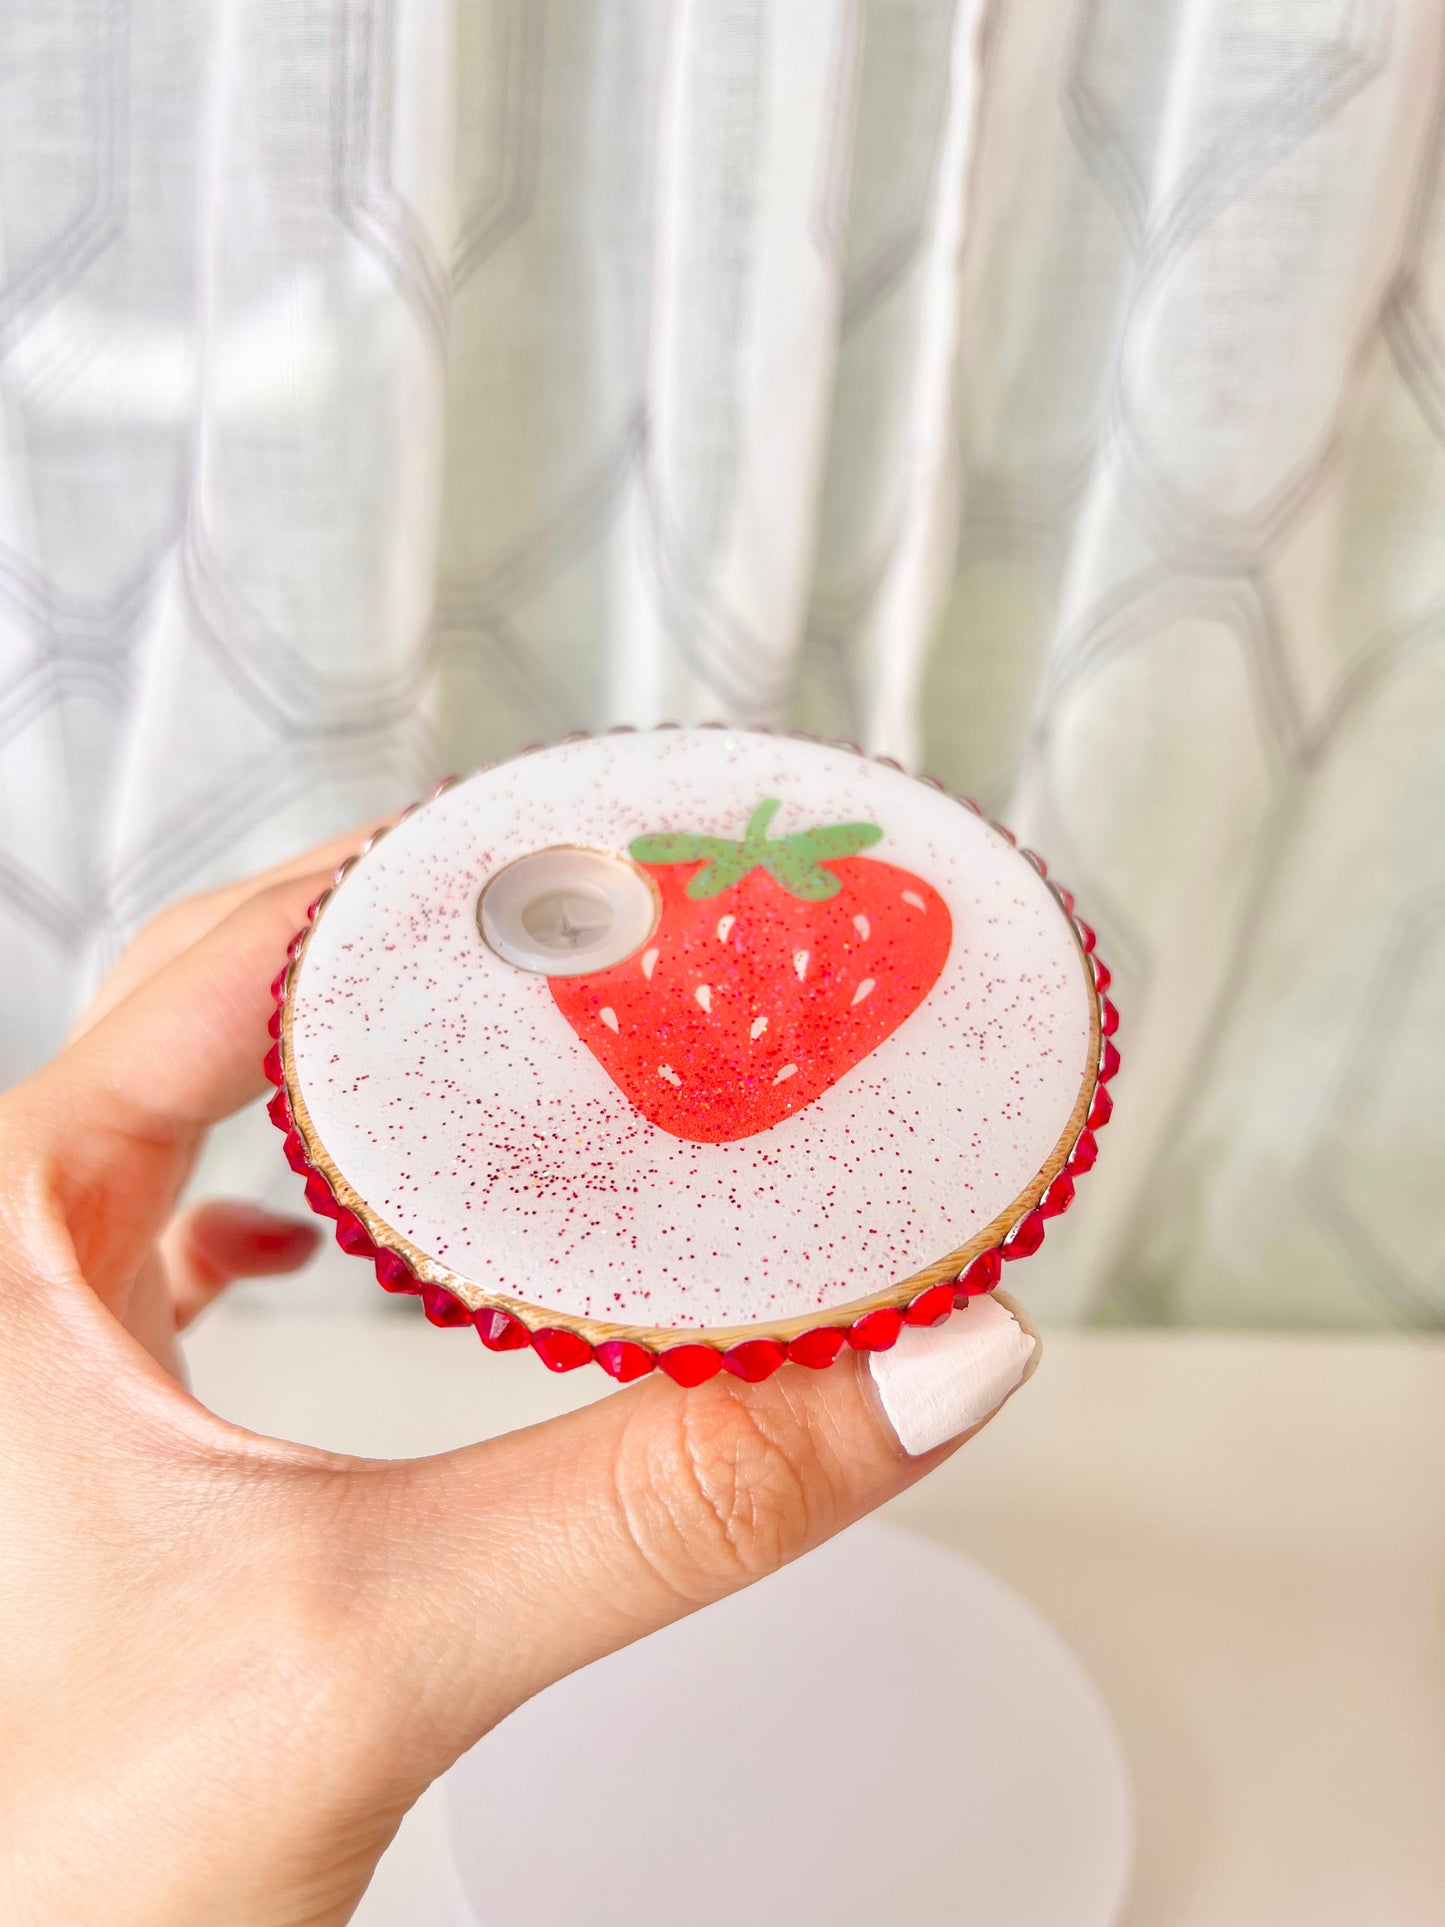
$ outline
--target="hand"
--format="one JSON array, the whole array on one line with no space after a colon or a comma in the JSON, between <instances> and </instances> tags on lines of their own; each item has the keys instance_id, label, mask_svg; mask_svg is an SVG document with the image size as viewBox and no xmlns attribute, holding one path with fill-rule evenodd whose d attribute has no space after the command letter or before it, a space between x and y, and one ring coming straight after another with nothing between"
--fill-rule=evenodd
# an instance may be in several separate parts
<instances>
[{"instance_id":1,"label":"hand","mask_svg":"<svg viewBox=\"0 0 1445 1927\"><path fill-rule=\"evenodd\" d=\"M25 1927L293 1927L346 1921L403 1814L430 1781L510 1710L567 1672L773 1570L918 1479L1009 1394L1038 1358L1026 1325L988 1300L868 1364L854 1353L820 1374L792 1366L758 1387L724 1377L683 1393L661 1375L524 1433L408 1464L360 1461L251 1435L202 1409L179 1382L175 1333L229 1278L295 1267L313 1250L315 1228L237 1205L206 1205L166 1229L208 1126L261 1094L270 980L289 939L354 836L268 877L169 911L136 942L63 1054L0 1102L0 1919Z\"/></svg>"}]
</instances>

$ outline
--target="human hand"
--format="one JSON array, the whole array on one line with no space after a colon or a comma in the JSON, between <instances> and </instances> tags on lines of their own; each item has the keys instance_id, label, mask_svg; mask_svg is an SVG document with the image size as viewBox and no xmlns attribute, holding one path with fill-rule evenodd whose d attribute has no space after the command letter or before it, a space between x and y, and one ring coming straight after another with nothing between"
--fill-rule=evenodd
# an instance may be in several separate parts
<instances>
[{"instance_id":1,"label":"human hand","mask_svg":"<svg viewBox=\"0 0 1445 1927\"><path fill-rule=\"evenodd\" d=\"M64 1053L0 1101L0 1921L22 1927L315 1927L348 1919L400 1818L430 1781L508 1712L561 1675L775 1569L914 1482L979 1426L1037 1363L1033 1331L1005 1302L980 1301L937 1332L912 1331L870 1363L852 1352L821 1374L791 1367L756 1387L724 1376L685 1393L658 1375L562 1419L415 1463L368 1462L255 1436L204 1411L180 1383L174 1333L231 1278L293 1268L314 1249L314 1227L232 1204L171 1216L208 1127L261 1093L270 981L284 948L353 836L259 880L182 905L153 924L122 961Z\"/></svg>"}]
</instances>

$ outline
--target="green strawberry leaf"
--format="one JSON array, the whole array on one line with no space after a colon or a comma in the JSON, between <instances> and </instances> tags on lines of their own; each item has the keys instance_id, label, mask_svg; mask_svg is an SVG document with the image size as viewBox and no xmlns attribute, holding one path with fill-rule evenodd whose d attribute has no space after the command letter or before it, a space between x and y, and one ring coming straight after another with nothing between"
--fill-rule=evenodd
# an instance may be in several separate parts
<instances>
[{"instance_id":1,"label":"green strawberry leaf","mask_svg":"<svg viewBox=\"0 0 1445 1927\"><path fill-rule=\"evenodd\" d=\"M733 840L683 833L665 833L635 838L629 847L629 853L636 862L647 864L679 864L720 857L739 848Z\"/></svg>"},{"instance_id":2,"label":"green strawberry leaf","mask_svg":"<svg viewBox=\"0 0 1445 1927\"><path fill-rule=\"evenodd\" d=\"M883 831L878 825L864 822L849 822L814 829L794 834L780 840L787 847L805 848L814 862L854 855L882 840Z\"/></svg>"},{"instance_id":3,"label":"green strawberry leaf","mask_svg":"<svg viewBox=\"0 0 1445 1927\"><path fill-rule=\"evenodd\" d=\"M796 853L779 848L776 854L764 859L763 866L780 886L794 896L805 901L823 901L837 894L842 887L840 879L831 871Z\"/></svg>"},{"instance_id":4,"label":"green strawberry leaf","mask_svg":"<svg viewBox=\"0 0 1445 1927\"><path fill-rule=\"evenodd\" d=\"M717 896L743 879L757 864L753 859L742 854L743 846L735 846L735 854L720 859L708 865L690 880L685 893L694 900L706 900Z\"/></svg>"},{"instance_id":5,"label":"green strawberry leaf","mask_svg":"<svg viewBox=\"0 0 1445 1927\"><path fill-rule=\"evenodd\" d=\"M685 833L665 833L635 838L628 848L633 860L647 864L704 863L704 867L688 881L686 894L699 902L719 895L762 866L782 888L803 901L825 901L841 890L841 879L824 865L829 861L852 856L882 840L883 830L873 823L853 822L816 827L773 840L767 837L768 827L781 806L778 799L766 798L754 808L740 841Z\"/></svg>"}]
</instances>

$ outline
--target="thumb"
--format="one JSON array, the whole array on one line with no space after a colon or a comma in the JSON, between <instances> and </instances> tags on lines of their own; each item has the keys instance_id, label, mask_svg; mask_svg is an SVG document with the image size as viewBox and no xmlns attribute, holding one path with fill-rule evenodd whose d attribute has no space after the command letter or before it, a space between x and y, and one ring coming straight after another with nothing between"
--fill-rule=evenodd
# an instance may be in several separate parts
<instances>
[{"instance_id":1,"label":"thumb","mask_svg":"<svg viewBox=\"0 0 1445 1927\"><path fill-rule=\"evenodd\" d=\"M568 1672L776 1570L909 1486L979 1428L1032 1372L1040 1351L1036 1331L1012 1299L977 1298L938 1329L906 1329L893 1351L865 1356L852 1351L820 1374L794 1366L755 1386L722 1376L685 1392L660 1375L559 1419L476 1447L388 1469L405 1488L371 1492L388 1570L386 1620L393 1629L391 1667L411 1713L406 1727L436 1754L418 1765L430 1778L527 1697Z\"/></svg>"}]
</instances>

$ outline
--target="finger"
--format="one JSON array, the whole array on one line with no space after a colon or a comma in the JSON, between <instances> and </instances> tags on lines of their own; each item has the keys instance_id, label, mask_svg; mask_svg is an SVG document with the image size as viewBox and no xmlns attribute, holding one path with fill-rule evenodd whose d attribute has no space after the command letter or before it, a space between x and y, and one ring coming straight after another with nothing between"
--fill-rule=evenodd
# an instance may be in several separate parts
<instances>
[{"instance_id":1,"label":"finger","mask_svg":"<svg viewBox=\"0 0 1445 1927\"><path fill-rule=\"evenodd\" d=\"M261 1065L269 1045L267 1026L273 1003L270 986L311 900L326 883L327 871L272 884L241 903L214 928L142 984L38 1075L84 1101L84 1120L93 1127L127 1132L151 1140L166 1141L205 1129L259 1094L265 1085Z\"/></svg>"},{"instance_id":2,"label":"finger","mask_svg":"<svg viewBox=\"0 0 1445 1927\"><path fill-rule=\"evenodd\" d=\"M178 1329L184 1329L226 1286L237 1279L276 1275L297 1270L313 1256L321 1235L316 1222L277 1214L249 1201L209 1200L180 1215L166 1233L161 1245Z\"/></svg>"},{"instance_id":3,"label":"finger","mask_svg":"<svg viewBox=\"0 0 1445 1927\"><path fill-rule=\"evenodd\" d=\"M790 1365L759 1386L723 1375L685 1392L657 1373L645 1383L530 1431L387 1472L367 1495L390 1580L386 1612L400 1648L397 1664L418 1717L411 1731L438 1753L418 1764L436 1772L514 1706L563 1674L777 1569L906 1488L979 1428L1029 1375L1039 1351L1037 1332L1011 1299L976 1300L938 1330L905 1330L894 1365L850 1351L822 1373ZM913 1380L909 1420L894 1422L903 1408L884 1388L901 1363Z\"/></svg>"},{"instance_id":4,"label":"finger","mask_svg":"<svg viewBox=\"0 0 1445 1927\"><path fill-rule=\"evenodd\" d=\"M5 1100L4 1139L21 1147L25 1164L66 1231L81 1270L107 1303L119 1303L146 1247L167 1222L207 1128L263 1092L272 981L310 900L324 886L327 872L272 885L235 910Z\"/></svg>"},{"instance_id":5,"label":"finger","mask_svg":"<svg viewBox=\"0 0 1445 1927\"><path fill-rule=\"evenodd\" d=\"M382 826L382 818L336 836L295 857L240 882L190 897L165 909L144 926L109 973L70 1034L73 1042L141 985L228 917L241 904L273 885L334 870Z\"/></svg>"}]
</instances>

